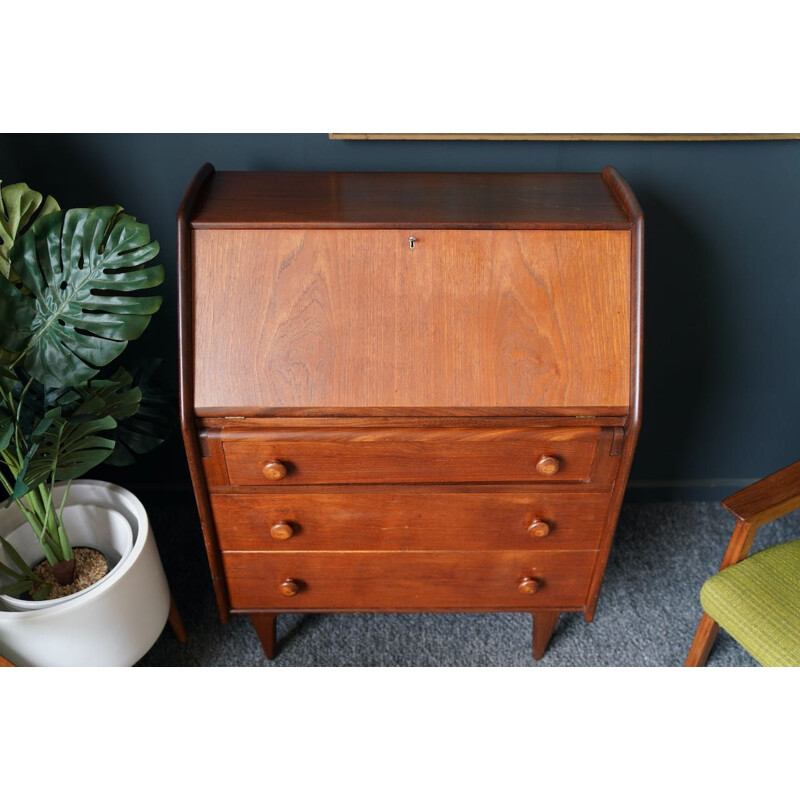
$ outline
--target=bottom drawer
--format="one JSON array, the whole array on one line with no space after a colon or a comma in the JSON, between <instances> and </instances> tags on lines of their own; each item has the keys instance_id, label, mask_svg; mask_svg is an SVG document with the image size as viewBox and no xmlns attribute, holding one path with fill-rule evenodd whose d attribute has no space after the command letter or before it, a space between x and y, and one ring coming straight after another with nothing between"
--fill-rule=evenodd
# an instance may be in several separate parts
<instances>
[{"instance_id":1,"label":"bottom drawer","mask_svg":"<svg viewBox=\"0 0 800 800\"><path fill-rule=\"evenodd\" d=\"M490 610L546 607L581 608L584 604L596 555L595 551L518 551L472 552L277 553L241 552L222 552L233 610L257 609L272 610L386 610L463 609Z\"/></svg>"}]
</instances>

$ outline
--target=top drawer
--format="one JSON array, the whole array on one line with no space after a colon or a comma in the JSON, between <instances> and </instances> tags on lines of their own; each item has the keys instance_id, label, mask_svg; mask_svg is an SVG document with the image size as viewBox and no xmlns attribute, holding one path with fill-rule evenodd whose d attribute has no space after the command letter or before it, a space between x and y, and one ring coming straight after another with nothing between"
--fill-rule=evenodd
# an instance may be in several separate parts
<instances>
[{"instance_id":1,"label":"top drawer","mask_svg":"<svg viewBox=\"0 0 800 800\"><path fill-rule=\"evenodd\" d=\"M388 483L585 482L591 478L603 429L586 427L582 428L459 428L417 429L411 428L283 430L279 432L223 432L222 444L230 485L374 484Z\"/></svg>"},{"instance_id":2,"label":"top drawer","mask_svg":"<svg viewBox=\"0 0 800 800\"><path fill-rule=\"evenodd\" d=\"M407 230L194 230L193 241L195 412L202 416L285 414L327 409L362 417L366 409L384 409L389 414L417 408L474 410L477 415L504 409L569 409L568 414L592 413L577 409L611 409L603 413L625 413L629 405L631 327L630 230Z\"/></svg>"}]
</instances>

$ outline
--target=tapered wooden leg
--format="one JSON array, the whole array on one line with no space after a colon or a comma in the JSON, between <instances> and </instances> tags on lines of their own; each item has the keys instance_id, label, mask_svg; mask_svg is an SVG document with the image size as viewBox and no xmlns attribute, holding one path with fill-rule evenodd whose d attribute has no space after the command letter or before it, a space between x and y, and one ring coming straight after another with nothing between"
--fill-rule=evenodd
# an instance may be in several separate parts
<instances>
[{"instance_id":1,"label":"tapered wooden leg","mask_svg":"<svg viewBox=\"0 0 800 800\"><path fill-rule=\"evenodd\" d=\"M560 612L554 611L544 611L532 613L533 623L533 657L536 661L542 658L547 648L555 626L560 616Z\"/></svg>"},{"instance_id":2,"label":"tapered wooden leg","mask_svg":"<svg viewBox=\"0 0 800 800\"><path fill-rule=\"evenodd\" d=\"M170 599L170 605L168 621L177 639L181 644L186 643L188 637L179 612L173 596L171 594Z\"/></svg>"},{"instance_id":3,"label":"tapered wooden leg","mask_svg":"<svg viewBox=\"0 0 800 800\"><path fill-rule=\"evenodd\" d=\"M252 624L259 638L265 655L268 660L274 660L276 652L276 620L278 615L274 613L256 612L249 615Z\"/></svg>"},{"instance_id":4,"label":"tapered wooden leg","mask_svg":"<svg viewBox=\"0 0 800 800\"><path fill-rule=\"evenodd\" d=\"M705 666L711 649L715 641L720 626L710 617L705 612L703 614L685 662L684 666L689 667L700 667Z\"/></svg>"}]
</instances>

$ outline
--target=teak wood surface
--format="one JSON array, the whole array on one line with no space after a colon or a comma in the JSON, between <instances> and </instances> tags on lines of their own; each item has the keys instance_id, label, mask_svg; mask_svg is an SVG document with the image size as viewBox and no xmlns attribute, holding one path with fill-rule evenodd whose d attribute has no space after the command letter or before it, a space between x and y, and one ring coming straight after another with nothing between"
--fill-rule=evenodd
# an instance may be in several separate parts
<instances>
[{"instance_id":1,"label":"teak wood surface","mask_svg":"<svg viewBox=\"0 0 800 800\"><path fill-rule=\"evenodd\" d=\"M274 614L289 611L529 610L534 616L534 657L541 657L561 611L580 611L592 619L640 426L643 217L633 194L613 167L592 175L388 173L216 173L207 165L192 182L179 213L179 282L182 425L221 618L231 610L250 613L269 658L275 653ZM555 455L560 470L549 475Z\"/></svg>"},{"instance_id":2,"label":"teak wood surface","mask_svg":"<svg viewBox=\"0 0 800 800\"><path fill-rule=\"evenodd\" d=\"M319 552L311 553L222 552L230 585L232 608L239 610L263 609L290 612L295 609L316 610L369 610L401 608L423 610L429 608L517 609L557 607L581 608L584 604L596 553L583 551L548 551L536 552L503 550L475 552L388 552L352 553ZM541 581L541 590L532 595L521 593L519 585L527 576ZM296 595L286 598L279 589L285 579L293 579L300 588Z\"/></svg>"},{"instance_id":3,"label":"teak wood surface","mask_svg":"<svg viewBox=\"0 0 800 800\"><path fill-rule=\"evenodd\" d=\"M587 173L293 172L218 172L206 185L189 223L194 230L221 228L376 229L406 228L523 229L539 228L592 229L630 229L630 218L603 174Z\"/></svg>"},{"instance_id":4,"label":"teak wood surface","mask_svg":"<svg viewBox=\"0 0 800 800\"><path fill-rule=\"evenodd\" d=\"M608 501L605 494L554 493L533 491L500 493L488 491L469 493L440 492L430 489L425 494L404 492L399 486L390 490L370 493L351 490L346 493L308 492L300 494L212 495L212 506L222 548L226 550L289 552L311 550L359 551L376 550L421 550L566 549L593 550L599 547ZM284 522L293 530L289 539L277 540L271 536L271 526ZM530 535L529 528L536 519L546 522L550 531L542 537Z\"/></svg>"},{"instance_id":5,"label":"teak wood surface","mask_svg":"<svg viewBox=\"0 0 800 800\"><path fill-rule=\"evenodd\" d=\"M317 433L244 435L234 438L223 437L223 448L230 482L235 485L350 484L377 483L498 482L540 481L581 482L590 479L601 431L595 428L523 429L404 429L379 431L345 430ZM543 455L555 458L559 466L555 474L540 474L536 466ZM265 473L264 466L274 461L284 464L286 475L276 480Z\"/></svg>"},{"instance_id":6,"label":"teak wood surface","mask_svg":"<svg viewBox=\"0 0 800 800\"><path fill-rule=\"evenodd\" d=\"M302 409L383 407L538 408L581 406L620 407L629 403L630 343L630 234L622 231L418 231L413 250L408 243L413 231L343 231L199 230L193 234L195 314L202 313L205 324L195 331L195 408L200 414L245 407ZM231 274L246 291L231 291Z\"/></svg>"}]
</instances>

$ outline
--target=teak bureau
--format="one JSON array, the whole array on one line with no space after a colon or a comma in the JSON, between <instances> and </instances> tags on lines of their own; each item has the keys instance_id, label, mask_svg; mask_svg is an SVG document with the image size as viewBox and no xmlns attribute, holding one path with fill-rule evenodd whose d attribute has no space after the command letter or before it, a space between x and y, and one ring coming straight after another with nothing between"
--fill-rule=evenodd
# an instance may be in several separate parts
<instances>
[{"instance_id":1,"label":"teak bureau","mask_svg":"<svg viewBox=\"0 0 800 800\"><path fill-rule=\"evenodd\" d=\"M249 614L269 659L275 655L275 615L288 612L423 611L522 611L533 615L533 657L542 657L560 612L577 611L592 619L637 438L640 420L642 213L628 186L612 167L599 174L371 173L216 172L206 164L190 184L178 215L182 427L219 609L224 622L230 612Z\"/></svg>"}]
</instances>

